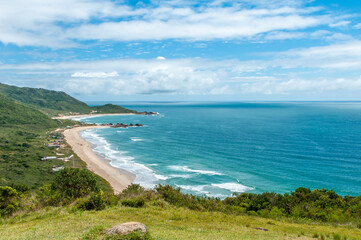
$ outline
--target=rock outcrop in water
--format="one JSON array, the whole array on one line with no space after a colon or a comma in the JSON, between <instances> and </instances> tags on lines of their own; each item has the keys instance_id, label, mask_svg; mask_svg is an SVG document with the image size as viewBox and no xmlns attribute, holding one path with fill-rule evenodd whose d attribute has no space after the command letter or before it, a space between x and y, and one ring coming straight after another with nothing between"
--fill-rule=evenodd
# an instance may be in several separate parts
<instances>
[{"instance_id":1,"label":"rock outcrop in water","mask_svg":"<svg viewBox=\"0 0 361 240\"><path fill-rule=\"evenodd\" d=\"M139 123L135 124L131 123L128 125L129 124L120 123L115 124L117 125L112 125L110 126L116 128L120 128L135 127L141 127L145 125L142 124L137 124Z\"/></svg>"}]
</instances>

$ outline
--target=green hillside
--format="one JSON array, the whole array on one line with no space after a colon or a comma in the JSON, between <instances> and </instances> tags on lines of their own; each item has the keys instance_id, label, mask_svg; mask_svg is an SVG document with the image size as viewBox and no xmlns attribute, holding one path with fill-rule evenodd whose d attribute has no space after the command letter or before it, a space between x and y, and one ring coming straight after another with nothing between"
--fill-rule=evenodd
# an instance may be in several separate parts
<instances>
[{"instance_id":1,"label":"green hillside","mask_svg":"<svg viewBox=\"0 0 361 240\"><path fill-rule=\"evenodd\" d=\"M70 96L64 92L60 92L37 88L29 88L25 87L21 88L0 83L0 92L8 97L17 101L33 107L43 112L53 115L60 113L72 112L87 113L91 112L91 107L84 103Z\"/></svg>"},{"instance_id":2,"label":"green hillside","mask_svg":"<svg viewBox=\"0 0 361 240\"><path fill-rule=\"evenodd\" d=\"M41 157L55 155L54 150L43 145L48 141L48 136L47 132L56 128L75 124L68 120L64 120L60 121L52 119L43 113L33 108L14 101L0 94L0 185L24 184L31 188L36 188L51 180L54 175L51 170L52 166L62 164L61 160L52 160L44 162L40 161ZM78 161L78 165L83 163ZM68 148L66 151L71 152Z\"/></svg>"},{"instance_id":3,"label":"green hillside","mask_svg":"<svg viewBox=\"0 0 361 240\"><path fill-rule=\"evenodd\" d=\"M34 108L46 114L51 116L55 116L59 114L63 114L67 115L73 113L88 114L94 110L103 113L134 113L137 111L126 109L116 105L109 104L102 106L90 107L85 103L78 100L65 93L66 92L48 90L46 89L36 88L20 87L12 86L0 83L0 94L2 94L8 98L22 103L26 105Z\"/></svg>"},{"instance_id":4,"label":"green hillside","mask_svg":"<svg viewBox=\"0 0 361 240\"><path fill-rule=\"evenodd\" d=\"M107 105L99 106L95 106L91 108L99 113L136 113L137 111L132 110L124 108L120 106L111 104L105 104Z\"/></svg>"},{"instance_id":5,"label":"green hillside","mask_svg":"<svg viewBox=\"0 0 361 240\"><path fill-rule=\"evenodd\" d=\"M56 122L44 114L37 110L16 102L0 94L0 128L9 128L13 127L25 129L26 128L35 130L34 128L38 130L42 129L53 128L57 126Z\"/></svg>"}]
</instances>

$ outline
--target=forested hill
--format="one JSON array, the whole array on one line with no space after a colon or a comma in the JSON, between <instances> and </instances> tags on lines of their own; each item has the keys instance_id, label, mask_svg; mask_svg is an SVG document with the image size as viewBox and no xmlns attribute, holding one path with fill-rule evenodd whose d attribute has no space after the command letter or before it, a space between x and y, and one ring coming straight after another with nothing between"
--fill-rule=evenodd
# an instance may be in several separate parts
<instances>
[{"instance_id":1,"label":"forested hill","mask_svg":"<svg viewBox=\"0 0 361 240\"><path fill-rule=\"evenodd\" d=\"M32 129L39 129L39 128L43 129L54 128L57 126L56 122L44 114L37 110L20 103L19 103L0 94L0 128L9 128L15 127L19 129L21 128Z\"/></svg>"},{"instance_id":2,"label":"forested hill","mask_svg":"<svg viewBox=\"0 0 361 240\"><path fill-rule=\"evenodd\" d=\"M74 98L64 92L48 90L46 89L36 88L20 87L12 86L0 83L0 94L4 95L8 98L24 104L28 106L32 107L48 115L53 116L60 114L65 114L65 115L73 113L87 114L93 111L93 110L99 113L134 113L137 111L126 109L116 105L109 104L102 106L90 107L85 103Z\"/></svg>"}]
</instances>

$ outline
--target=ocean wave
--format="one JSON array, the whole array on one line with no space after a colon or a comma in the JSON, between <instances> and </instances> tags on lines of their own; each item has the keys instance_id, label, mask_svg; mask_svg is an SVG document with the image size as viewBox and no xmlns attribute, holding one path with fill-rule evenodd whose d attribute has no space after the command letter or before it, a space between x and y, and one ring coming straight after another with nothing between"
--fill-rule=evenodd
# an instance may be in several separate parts
<instances>
[{"instance_id":1,"label":"ocean wave","mask_svg":"<svg viewBox=\"0 0 361 240\"><path fill-rule=\"evenodd\" d=\"M172 178L181 178L185 179L192 178L192 176L188 174L170 174L169 177Z\"/></svg>"},{"instance_id":2,"label":"ocean wave","mask_svg":"<svg viewBox=\"0 0 361 240\"><path fill-rule=\"evenodd\" d=\"M137 137L131 137L131 139L130 137L131 141L136 141L134 142L140 141L144 141L144 139Z\"/></svg>"},{"instance_id":3,"label":"ocean wave","mask_svg":"<svg viewBox=\"0 0 361 240\"><path fill-rule=\"evenodd\" d=\"M209 185L198 185L194 186L188 185L177 185L175 186L179 187L184 190L188 190L198 193L204 194L208 194L211 192L203 190Z\"/></svg>"},{"instance_id":4,"label":"ocean wave","mask_svg":"<svg viewBox=\"0 0 361 240\"><path fill-rule=\"evenodd\" d=\"M115 150L113 146L103 137L96 133L97 129L89 129L81 133L81 136L91 143L93 146L93 151L111 161L110 162L110 165L117 168L123 169L135 174L136 176L134 183L142 186L146 188L152 188L161 181L168 179L168 177L155 173L153 170L145 165L136 162L134 157L126 155L129 152L123 151Z\"/></svg>"},{"instance_id":5,"label":"ocean wave","mask_svg":"<svg viewBox=\"0 0 361 240\"><path fill-rule=\"evenodd\" d=\"M244 192L255 189L251 187L250 187L237 183L229 182L231 183L210 184L214 187L216 187L228 190L232 192L236 192L240 193Z\"/></svg>"},{"instance_id":6,"label":"ocean wave","mask_svg":"<svg viewBox=\"0 0 361 240\"><path fill-rule=\"evenodd\" d=\"M201 174L208 175L222 175L224 174L215 171L207 170L202 170L192 169L187 166L180 166L176 165L174 166L169 166L169 169L176 171L189 172Z\"/></svg>"},{"instance_id":7,"label":"ocean wave","mask_svg":"<svg viewBox=\"0 0 361 240\"><path fill-rule=\"evenodd\" d=\"M177 185L175 186L182 188L180 189L191 191L197 194L209 196L208 197L220 198L222 199L228 197L228 195L217 193L213 193L210 191L212 187L211 185L194 185L196 186L188 185ZM210 190L207 190L208 189Z\"/></svg>"}]
</instances>

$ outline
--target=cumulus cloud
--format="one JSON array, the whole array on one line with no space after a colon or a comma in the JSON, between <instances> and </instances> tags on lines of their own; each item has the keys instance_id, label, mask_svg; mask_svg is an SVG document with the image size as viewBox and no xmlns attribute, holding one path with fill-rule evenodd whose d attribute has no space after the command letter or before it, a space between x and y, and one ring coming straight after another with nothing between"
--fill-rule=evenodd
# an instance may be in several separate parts
<instances>
[{"instance_id":1,"label":"cumulus cloud","mask_svg":"<svg viewBox=\"0 0 361 240\"><path fill-rule=\"evenodd\" d=\"M108 0L97 1L93 0L55 0L51 1L41 0L28 1L24 0L0 1L0 41L4 43L14 43L18 45L45 46L56 48L77 46L81 40L100 40L119 41L176 39L193 40L238 39L250 38L258 34L274 31L290 31L328 24L331 22L330 17L319 13L317 8L301 7L293 1L285 1L281 4L272 4L259 1L236 1L225 6L221 4L205 4L198 6L190 4L179 4L175 1L167 1L149 6L141 6L132 7Z\"/></svg>"}]
</instances>

